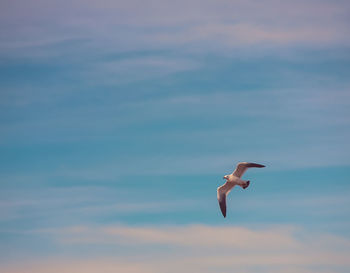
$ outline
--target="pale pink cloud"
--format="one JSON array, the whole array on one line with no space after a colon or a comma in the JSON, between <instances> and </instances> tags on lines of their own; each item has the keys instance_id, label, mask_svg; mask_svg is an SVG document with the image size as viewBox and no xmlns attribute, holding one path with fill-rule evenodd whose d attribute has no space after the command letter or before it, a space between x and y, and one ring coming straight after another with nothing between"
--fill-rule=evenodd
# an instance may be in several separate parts
<instances>
[{"instance_id":1,"label":"pale pink cloud","mask_svg":"<svg viewBox=\"0 0 350 273\"><path fill-rule=\"evenodd\" d=\"M139 1L112 1L106 0L97 2L93 1L33 1L29 5L27 1L17 0L4 3L0 12L0 23L3 27L0 32L0 50L11 52L17 48L28 47L32 48L30 53L38 56L42 54L57 55L57 49L48 51L42 46L63 42L72 39L85 39L89 42L79 49L91 46L94 50L103 48L104 52L115 51L163 48L171 48L194 43L196 50L207 50L268 44L278 47L292 45L311 45L315 46L340 45L349 45L348 24L347 18L350 5L345 1L278 1L274 0L258 1L200 1L196 0L186 1ZM37 47L41 50L32 50Z\"/></svg>"},{"instance_id":2,"label":"pale pink cloud","mask_svg":"<svg viewBox=\"0 0 350 273\"><path fill-rule=\"evenodd\" d=\"M344 268L350 269L350 262L348 258L350 254L350 240L345 237L328 234L316 233L292 226L283 226L255 229L231 226L222 227L218 226L193 225L191 226L143 227L117 226L97 227L84 226L42 230L36 231L40 234L48 234L56 239L58 245L71 248L75 246L82 246L93 249L99 244L98 250L103 246L114 245L121 249L128 245L129 251L116 255L111 254L102 258L96 250L95 256L88 259L58 258L53 258L40 262L30 262L13 265L1 266L0 270L11 273L27 272L44 273L69 272L75 273L114 272L137 272L141 273L156 272L219 272L232 272L230 271L251 273L256 272L256 267L262 268L260 272L306 272L310 273L319 272L343 272ZM313 270L322 267L321 271ZM166 246L166 251L160 246ZM152 251L148 252L151 247Z\"/></svg>"},{"instance_id":3,"label":"pale pink cloud","mask_svg":"<svg viewBox=\"0 0 350 273\"><path fill-rule=\"evenodd\" d=\"M24 273L22 272L31 273L103 273L115 273L119 272L138 273L152 273L151 268L147 268L145 264L137 264L130 262L116 261L112 259L102 260L104 259L95 259L77 260L61 259L53 259L49 261L44 261L28 262L24 264L21 263L16 265L4 266L0 266L0 272L13 273Z\"/></svg>"}]
</instances>

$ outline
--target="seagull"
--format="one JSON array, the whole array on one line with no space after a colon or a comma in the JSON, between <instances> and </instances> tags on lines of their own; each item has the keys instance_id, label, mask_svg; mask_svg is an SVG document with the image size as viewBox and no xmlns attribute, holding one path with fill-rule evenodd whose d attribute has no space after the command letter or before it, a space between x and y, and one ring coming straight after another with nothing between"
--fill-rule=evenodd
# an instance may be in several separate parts
<instances>
[{"instance_id":1,"label":"seagull","mask_svg":"<svg viewBox=\"0 0 350 273\"><path fill-rule=\"evenodd\" d=\"M237 164L236 168L232 174L226 175L222 179L226 179L226 183L221 186L217 188L217 197L221 211L224 217L226 217L226 197L235 185L238 185L245 189L249 186L250 182L249 180L242 180L241 178L247 169L252 167L261 168L266 167L263 165L255 163L241 162Z\"/></svg>"}]
</instances>

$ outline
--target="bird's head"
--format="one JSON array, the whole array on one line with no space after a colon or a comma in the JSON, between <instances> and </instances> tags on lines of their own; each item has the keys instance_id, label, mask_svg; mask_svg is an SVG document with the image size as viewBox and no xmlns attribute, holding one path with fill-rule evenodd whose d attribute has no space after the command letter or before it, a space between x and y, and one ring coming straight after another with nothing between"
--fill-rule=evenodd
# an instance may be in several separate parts
<instances>
[{"instance_id":1,"label":"bird's head","mask_svg":"<svg viewBox=\"0 0 350 273\"><path fill-rule=\"evenodd\" d=\"M222 178L228 180L228 175L226 175Z\"/></svg>"}]
</instances>

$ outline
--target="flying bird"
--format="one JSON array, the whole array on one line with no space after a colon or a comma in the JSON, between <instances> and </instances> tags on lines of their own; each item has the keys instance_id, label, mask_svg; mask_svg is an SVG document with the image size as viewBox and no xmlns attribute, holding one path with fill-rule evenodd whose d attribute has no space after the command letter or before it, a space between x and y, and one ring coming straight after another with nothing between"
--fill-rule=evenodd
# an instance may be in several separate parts
<instances>
[{"instance_id":1,"label":"flying bird","mask_svg":"<svg viewBox=\"0 0 350 273\"><path fill-rule=\"evenodd\" d=\"M217 197L221 211L224 217L226 217L226 197L235 185L238 185L245 189L249 186L250 182L249 180L242 180L241 178L247 169L252 167L261 168L266 167L263 165L255 163L241 162L237 164L236 168L232 174L226 175L222 179L226 179L226 183L221 186L217 188Z\"/></svg>"}]
</instances>

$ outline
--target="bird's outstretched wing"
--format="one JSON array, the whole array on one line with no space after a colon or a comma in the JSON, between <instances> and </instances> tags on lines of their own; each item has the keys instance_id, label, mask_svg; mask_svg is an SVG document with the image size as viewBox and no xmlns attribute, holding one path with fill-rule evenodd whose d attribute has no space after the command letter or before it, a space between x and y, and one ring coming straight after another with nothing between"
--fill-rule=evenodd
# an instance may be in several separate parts
<instances>
[{"instance_id":1,"label":"bird's outstretched wing","mask_svg":"<svg viewBox=\"0 0 350 273\"><path fill-rule=\"evenodd\" d=\"M226 182L225 184L217 188L217 197L221 211L224 217L226 217L226 197L227 195L231 190L234 186L234 184L232 183Z\"/></svg>"},{"instance_id":2,"label":"bird's outstretched wing","mask_svg":"<svg viewBox=\"0 0 350 273\"><path fill-rule=\"evenodd\" d=\"M252 167L261 168L265 167L265 166L260 164L254 163L245 162L241 162L237 164L236 168L233 173L235 176L240 178L244 173L247 169Z\"/></svg>"}]
</instances>

